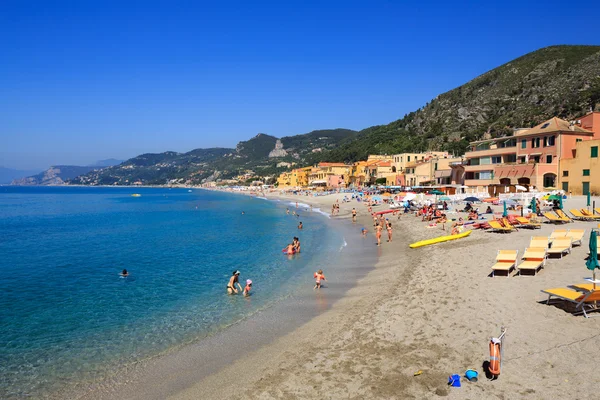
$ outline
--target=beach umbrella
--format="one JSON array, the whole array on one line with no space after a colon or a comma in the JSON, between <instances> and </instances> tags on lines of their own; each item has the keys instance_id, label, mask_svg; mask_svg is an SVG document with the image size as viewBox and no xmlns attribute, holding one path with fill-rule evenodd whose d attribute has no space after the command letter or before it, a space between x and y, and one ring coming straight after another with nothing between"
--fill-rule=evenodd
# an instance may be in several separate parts
<instances>
[{"instance_id":1,"label":"beach umbrella","mask_svg":"<svg viewBox=\"0 0 600 400\"><path fill-rule=\"evenodd\" d=\"M443 201L451 201L451 199L447 196L443 196L438 200Z\"/></svg>"},{"instance_id":2,"label":"beach umbrella","mask_svg":"<svg viewBox=\"0 0 600 400\"><path fill-rule=\"evenodd\" d=\"M600 264L598 258L597 232L593 230L590 235L589 246L590 253L586 263L586 267L593 272L594 290L596 289L595 281L596 281L595 271L597 268L600 269Z\"/></svg>"},{"instance_id":3,"label":"beach umbrella","mask_svg":"<svg viewBox=\"0 0 600 400\"><path fill-rule=\"evenodd\" d=\"M468 202L480 202L480 199L479 199L475 197L468 197L463 200L463 201Z\"/></svg>"},{"instance_id":4,"label":"beach umbrella","mask_svg":"<svg viewBox=\"0 0 600 400\"><path fill-rule=\"evenodd\" d=\"M444 195L445 193L436 189L429 191L429 194L438 195Z\"/></svg>"},{"instance_id":5,"label":"beach umbrella","mask_svg":"<svg viewBox=\"0 0 600 400\"><path fill-rule=\"evenodd\" d=\"M519 185L517 185L515 186L516 190L525 191L527 191L527 188L523 186Z\"/></svg>"},{"instance_id":6,"label":"beach umbrella","mask_svg":"<svg viewBox=\"0 0 600 400\"><path fill-rule=\"evenodd\" d=\"M409 201L413 200L417 197L416 193L410 192L408 194L407 192L404 198L404 201Z\"/></svg>"},{"instance_id":7,"label":"beach umbrella","mask_svg":"<svg viewBox=\"0 0 600 400\"><path fill-rule=\"evenodd\" d=\"M536 200L535 196L530 203L530 207L531 209L533 214L537 214Z\"/></svg>"},{"instance_id":8,"label":"beach umbrella","mask_svg":"<svg viewBox=\"0 0 600 400\"><path fill-rule=\"evenodd\" d=\"M507 206L506 201L505 200L503 203L503 212L502 216L504 217L508 217Z\"/></svg>"},{"instance_id":9,"label":"beach umbrella","mask_svg":"<svg viewBox=\"0 0 600 400\"><path fill-rule=\"evenodd\" d=\"M557 201L562 199L562 196L558 195L551 195L547 197L547 200L557 200Z\"/></svg>"},{"instance_id":10,"label":"beach umbrella","mask_svg":"<svg viewBox=\"0 0 600 400\"><path fill-rule=\"evenodd\" d=\"M591 196L590 191L588 191L587 196L587 206L588 208L591 204Z\"/></svg>"}]
</instances>

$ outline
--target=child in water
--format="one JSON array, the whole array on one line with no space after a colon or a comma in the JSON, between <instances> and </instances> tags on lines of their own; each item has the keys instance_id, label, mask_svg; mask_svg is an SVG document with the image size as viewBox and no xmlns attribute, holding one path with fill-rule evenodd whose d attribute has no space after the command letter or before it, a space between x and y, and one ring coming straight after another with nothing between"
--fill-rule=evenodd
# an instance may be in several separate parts
<instances>
[{"instance_id":1,"label":"child in water","mask_svg":"<svg viewBox=\"0 0 600 400\"><path fill-rule=\"evenodd\" d=\"M326 279L324 275L323 276L323 272L321 269L314 273L315 283L316 281L314 288L312 289L320 289L321 287L321 281L326 281Z\"/></svg>"},{"instance_id":2,"label":"child in water","mask_svg":"<svg viewBox=\"0 0 600 400\"><path fill-rule=\"evenodd\" d=\"M244 287L243 294L244 296L248 296L250 295L250 291L252 286L252 280L248 279L247 278L245 289Z\"/></svg>"},{"instance_id":3,"label":"child in water","mask_svg":"<svg viewBox=\"0 0 600 400\"><path fill-rule=\"evenodd\" d=\"M120 274L120 276L125 277L127 277L129 274L127 270L128 269L123 269L123 270Z\"/></svg>"}]
</instances>

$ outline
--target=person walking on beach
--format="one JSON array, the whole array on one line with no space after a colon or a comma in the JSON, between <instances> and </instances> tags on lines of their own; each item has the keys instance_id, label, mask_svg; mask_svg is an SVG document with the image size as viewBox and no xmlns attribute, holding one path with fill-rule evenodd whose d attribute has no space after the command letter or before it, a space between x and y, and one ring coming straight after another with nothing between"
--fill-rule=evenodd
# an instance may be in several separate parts
<instances>
[{"instance_id":1,"label":"person walking on beach","mask_svg":"<svg viewBox=\"0 0 600 400\"><path fill-rule=\"evenodd\" d=\"M322 281L326 281L326 277L324 275L322 270L320 268L318 271L314 273L315 283L314 290L316 289L320 289L321 287L321 283Z\"/></svg>"},{"instance_id":2,"label":"person walking on beach","mask_svg":"<svg viewBox=\"0 0 600 400\"><path fill-rule=\"evenodd\" d=\"M356 222L357 212L355 208L353 208L352 211L352 221L355 222Z\"/></svg>"},{"instance_id":3,"label":"person walking on beach","mask_svg":"<svg viewBox=\"0 0 600 400\"><path fill-rule=\"evenodd\" d=\"M227 286L227 293L231 295L239 293L242 289L241 285L239 282L239 278L240 272L239 270L235 270L229 280L229 282ZM238 288L235 287L236 283Z\"/></svg>"},{"instance_id":4,"label":"person walking on beach","mask_svg":"<svg viewBox=\"0 0 600 400\"><path fill-rule=\"evenodd\" d=\"M377 222L375 229L376 230L377 246L380 246L381 242L381 238L382 232L381 234L382 228L382 226L378 223Z\"/></svg>"},{"instance_id":5,"label":"person walking on beach","mask_svg":"<svg viewBox=\"0 0 600 400\"><path fill-rule=\"evenodd\" d=\"M387 224L387 228L388 238L387 242L392 242L392 226L391 222L388 221Z\"/></svg>"}]
</instances>

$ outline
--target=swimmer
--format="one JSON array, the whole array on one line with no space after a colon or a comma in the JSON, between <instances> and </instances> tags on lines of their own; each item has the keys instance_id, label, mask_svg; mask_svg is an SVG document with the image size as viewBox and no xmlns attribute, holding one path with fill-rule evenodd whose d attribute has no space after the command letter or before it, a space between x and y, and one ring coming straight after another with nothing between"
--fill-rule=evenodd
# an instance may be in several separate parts
<instances>
[{"instance_id":1,"label":"swimmer","mask_svg":"<svg viewBox=\"0 0 600 400\"><path fill-rule=\"evenodd\" d=\"M243 211L240 213L243 215L246 213Z\"/></svg>"},{"instance_id":2,"label":"swimmer","mask_svg":"<svg viewBox=\"0 0 600 400\"><path fill-rule=\"evenodd\" d=\"M315 283L313 290L322 288L321 287L321 281L326 281L326 279L324 275L323 276L323 272L320 268L318 271L314 273Z\"/></svg>"},{"instance_id":3,"label":"swimmer","mask_svg":"<svg viewBox=\"0 0 600 400\"><path fill-rule=\"evenodd\" d=\"M123 270L120 274L120 276L125 277L127 277L129 275L129 271L128 273L127 269L123 269Z\"/></svg>"},{"instance_id":4,"label":"swimmer","mask_svg":"<svg viewBox=\"0 0 600 400\"><path fill-rule=\"evenodd\" d=\"M290 215L289 214L290 212L288 207L287 209L286 207L286 214Z\"/></svg>"},{"instance_id":5,"label":"swimmer","mask_svg":"<svg viewBox=\"0 0 600 400\"><path fill-rule=\"evenodd\" d=\"M283 250L286 254L291 255L295 254L294 253L294 244L292 243L293 244L288 244Z\"/></svg>"},{"instance_id":6,"label":"swimmer","mask_svg":"<svg viewBox=\"0 0 600 400\"><path fill-rule=\"evenodd\" d=\"M297 201L295 205L297 209L299 206Z\"/></svg>"},{"instance_id":7,"label":"swimmer","mask_svg":"<svg viewBox=\"0 0 600 400\"><path fill-rule=\"evenodd\" d=\"M241 285L239 282L239 278L240 272L239 270L235 270L229 280L229 282L227 286L227 292L229 295L240 293L238 292L243 290L242 289ZM238 291L235 286L237 284L239 291Z\"/></svg>"},{"instance_id":8,"label":"swimmer","mask_svg":"<svg viewBox=\"0 0 600 400\"><path fill-rule=\"evenodd\" d=\"M246 285L243 291L243 295L247 297L248 296L250 295L250 291L252 286L252 280L248 279L247 278Z\"/></svg>"},{"instance_id":9,"label":"swimmer","mask_svg":"<svg viewBox=\"0 0 600 400\"><path fill-rule=\"evenodd\" d=\"M303 229L303 223L301 222L299 222L298 229L301 230Z\"/></svg>"},{"instance_id":10,"label":"swimmer","mask_svg":"<svg viewBox=\"0 0 600 400\"><path fill-rule=\"evenodd\" d=\"M361 231L362 236L365 237L366 237L366 236L368 232L369 231L365 228L362 228Z\"/></svg>"},{"instance_id":11,"label":"swimmer","mask_svg":"<svg viewBox=\"0 0 600 400\"><path fill-rule=\"evenodd\" d=\"M352 211L352 221L355 222L356 222L357 212L355 208L353 208Z\"/></svg>"},{"instance_id":12,"label":"swimmer","mask_svg":"<svg viewBox=\"0 0 600 400\"><path fill-rule=\"evenodd\" d=\"M299 253L300 251L301 245L300 247L300 242L298 237L294 237L293 240L294 249L296 253Z\"/></svg>"}]
</instances>

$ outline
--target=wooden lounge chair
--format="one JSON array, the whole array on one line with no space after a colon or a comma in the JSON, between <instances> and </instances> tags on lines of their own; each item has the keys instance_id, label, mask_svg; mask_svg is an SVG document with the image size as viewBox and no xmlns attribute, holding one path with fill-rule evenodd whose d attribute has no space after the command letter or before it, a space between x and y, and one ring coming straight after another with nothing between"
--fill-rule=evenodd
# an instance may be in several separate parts
<instances>
[{"instance_id":1,"label":"wooden lounge chair","mask_svg":"<svg viewBox=\"0 0 600 400\"><path fill-rule=\"evenodd\" d=\"M519 222L520 226L524 228L530 228L532 229L541 228L541 224L540 223L534 222L524 217L517 217L515 221Z\"/></svg>"},{"instance_id":2,"label":"wooden lounge chair","mask_svg":"<svg viewBox=\"0 0 600 400\"><path fill-rule=\"evenodd\" d=\"M588 217L592 219L600 219L600 215L594 215L594 213L589 211L586 209L580 209L581 213L587 217Z\"/></svg>"},{"instance_id":3,"label":"wooden lounge chair","mask_svg":"<svg viewBox=\"0 0 600 400\"><path fill-rule=\"evenodd\" d=\"M567 237L560 237L555 239L552 244L552 247L547 251L548 255L553 254L559 254L561 259L564 254L570 254L572 246L572 241L571 237L565 236Z\"/></svg>"},{"instance_id":4,"label":"wooden lounge chair","mask_svg":"<svg viewBox=\"0 0 600 400\"><path fill-rule=\"evenodd\" d=\"M532 236L530 242L529 247L532 248L542 248L546 249L549 248L549 244L550 242L548 237L542 236Z\"/></svg>"},{"instance_id":5,"label":"wooden lounge chair","mask_svg":"<svg viewBox=\"0 0 600 400\"><path fill-rule=\"evenodd\" d=\"M570 219L566 218L561 218L549 212L546 212L542 214L551 222L554 223L565 223L570 222Z\"/></svg>"},{"instance_id":6,"label":"wooden lounge chair","mask_svg":"<svg viewBox=\"0 0 600 400\"><path fill-rule=\"evenodd\" d=\"M509 232L513 229L502 226L499 221L495 220L489 220L488 223L493 233L494 232L500 232L504 233Z\"/></svg>"},{"instance_id":7,"label":"wooden lounge chair","mask_svg":"<svg viewBox=\"0 0 600 400\"><path fill-rule=\"evenodd\" d=\"M511 271L515 268L518 257L518 250L499 250L496 259L496 263L492 267L492 277L494 277L497 272L506 272L506 276L509 277Z\"/></svg>"},{"instance_id":8,"label":"wooden lounge chair","mask_svg":"<svg viewBox=\"0 0 600 400\"><path fill-rule=\"evenodd\" d=\"M574 216L574 219L587 221L585 220L591 220L596 219L589 216L583 214L580 210L574 209L569 209L570 213Z\"/></svg>"},{"instance_id":9,"label":"wooden lounge chair","mask_svg":"<svg viewBox=\"0 0 600 400\"><path fill-rule=\"evenodd\" d=\"M567 220L569 220L569 222L572 222L569 216L561 209L556 209L555 212L558 216L560 218Z\"/></svg>"},{"instance_id":10,"label":"wooden lounge chair","mask_svg":"<svg viewBox=\"0 0 600 400\"><path fill-rule=\"evenodd\" d=\"M577 244L577 245L581 246L582 245L582 241L586 231L585 229L570 229L567 234L566 236L570 236L572 240L572 244L573 246Z\"/></svg>"},{"instance_id":11,"label":"wooden lounge chair","mask_svg":"<svg viewBox=\"0 0 600 400\"><path fill-rule=\"evenodd\" d=\"M525 250L523 257L523 262L517 266L518 275L523 275L523 271L532 272L534 276L538 270L542 268L545 264L546 254L547 248L540 248L530 247Z\"/></svg>"},{"instance_id":12,"label":"wooden lounge chair","mask_svg":"<svg viewBox=\"0 0 600 400\"><path fill-rule=\"evenodd\" d=\"M600 310L600 308L596 308L594 303L600 300L600 290L592 291L585 293L565 288L552 288L540 291L548 295L548 299L546 304L550 304L550 301L553 297L568 302L575 304L575 310L574 314L584 313L585 318L590 318L589 317L586 311L586 306L590 311Z\"/></svg>"}]
</instances>

